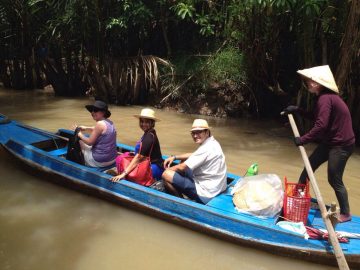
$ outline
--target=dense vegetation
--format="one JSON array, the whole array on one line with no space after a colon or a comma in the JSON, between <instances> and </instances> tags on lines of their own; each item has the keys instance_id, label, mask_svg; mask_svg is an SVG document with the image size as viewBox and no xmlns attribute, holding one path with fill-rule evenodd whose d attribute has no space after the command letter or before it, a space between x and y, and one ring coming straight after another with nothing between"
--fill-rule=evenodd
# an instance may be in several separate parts
<instances>
[{"instance_id":1,"label":"dense vegetation","mask_svg":"<svg viewBox=\"0 0 360 270\"><path fill-rule=\"evenodd\" d=\"M0 78L5 88L28 89L40 88L51 83L56 94L65 96L80 95L90 92L98 97L117 104L138 104L151 103L160 106L172 106L184 111L223 116L240 116L246 114L261 116L276 115L288 102L311 106L311 100L304 90L296 73L296 69L329 63L334 73L342 95L352 112L355 129L358 139L360 135L360 94L359 83L360 63L358 58L360 37L359 33L360 1L311 0L116 0L0 0Z\"/></svg>"}]
</instances>

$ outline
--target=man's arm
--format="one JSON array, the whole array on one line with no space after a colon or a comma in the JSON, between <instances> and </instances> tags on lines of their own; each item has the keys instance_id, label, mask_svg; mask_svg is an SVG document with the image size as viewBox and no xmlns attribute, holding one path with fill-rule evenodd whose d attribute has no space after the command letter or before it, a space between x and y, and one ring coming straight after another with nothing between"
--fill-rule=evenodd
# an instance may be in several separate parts
<instances>
[{"instance_id":1,"label":"man's arm","mask_svg":"<svg viewBox=\"0 0 360 270\"><path fill-rule=\"evenodd\" d=\"M188 167L187 166L183 161L182 163L180 163L174 166L170 167L166 168L168 169L176 172L185 172Z\"/></svg>"},{"instance_id":2,"label":"man's arm","mask_svg":"<svg viewBox=\"0 0 360 270\"><path fill-rule=\"evenodd\" d=\"M190 157L192 153L185 153L183 154L177 155L173 155L167 158L164 162L164 167L165 169L169 168L172 163L176 160L180 160L182 162L186 160Z\"/></svg>"}]
</instances>

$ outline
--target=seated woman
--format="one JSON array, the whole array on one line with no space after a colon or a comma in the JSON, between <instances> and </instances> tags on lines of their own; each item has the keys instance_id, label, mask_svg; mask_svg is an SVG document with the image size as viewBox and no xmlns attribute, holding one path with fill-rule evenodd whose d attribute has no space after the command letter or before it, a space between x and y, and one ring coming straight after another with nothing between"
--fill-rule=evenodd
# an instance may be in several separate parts
<instances>
[{"instance_id":1,"label":"seated woman","mask_svg":"<svg viewBox=\"0 0 360 270\"><path fill-rule=\"evenodd\" d=\"M84 126L75 126L75 128L79 128L80 130L77 135L81 139L80 144L84 157L85 165L92 167L106 167L114 164L117 156L116 137L116 130L113 124L113 122L108 119L111 114L106 103L102 101L97 100L93 105L85 105L86 109L90 112L92 117L96 122L95 126L90 127ZM83 132L87 132L91 135L85 136Z\"/></svg>"},{"instance_id":2,"label":"seated woman","mask_svg":"<svg viewBox=\"0 0 360 270\"><path fill-rule=\"evenodd\" d=\"M146 108L142 109L140 115L133 115L137 118L139 118L139 126L145 132L141 138L137 143L135 147L135 155L129 165L125 168L120 168L121 159L122 159L124 155L128 155L128 153L118 156L116 162L119 175L111 178L111 181L116 182L120 180L125 178L135 167L147 157L150 157L151 167L154 180L160 180L163 172L163 160L159 141L154 128L155 126L155 122L161 120L155 117L155 113L152 109Z\"/></svg>"}]
</instances>

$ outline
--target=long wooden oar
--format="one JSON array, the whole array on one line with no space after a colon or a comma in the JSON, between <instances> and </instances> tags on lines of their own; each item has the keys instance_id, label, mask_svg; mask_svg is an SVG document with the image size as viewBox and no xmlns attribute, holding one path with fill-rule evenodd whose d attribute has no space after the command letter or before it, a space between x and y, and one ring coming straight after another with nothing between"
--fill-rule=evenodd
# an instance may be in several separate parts
<instances>
[{"instance_id":1,"label":"long wooden oar","mask_svg":"<svg viewBox=\"0 0 360 270\"><path fill-rule=\"evenodd\" d=\"M335 256L340 270L350 270L346 260L343 252L338 241L335 231L332 225L330 220L324 203L316 180L306 152L304 146L300 145L299 147L305 166L306 170L316 197L322 217L326 226L329 236L330 242L333 247ZM290 123L295 137L300 137L300 135L295 122L292 114L288 114L289 121Z\"/></svg>"}]
</instances>

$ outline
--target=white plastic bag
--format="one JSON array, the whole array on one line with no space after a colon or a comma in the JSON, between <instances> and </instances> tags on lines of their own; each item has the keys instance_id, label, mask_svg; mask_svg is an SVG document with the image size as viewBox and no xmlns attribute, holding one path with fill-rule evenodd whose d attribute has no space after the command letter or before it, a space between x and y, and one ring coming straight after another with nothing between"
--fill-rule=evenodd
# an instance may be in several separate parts
<instances>
[{"instance_id":1,"label":"white plastic bag","mask_svg":"<svg viewBox=\"0 0 360 270\"><path fill-rule=\"evenodd\" d=\"M282 228L293 232L299 234L303 236L306 240L309 239L309 234L308 236L306 228L303 222L295 222L283 221L279 221L276 225L280 226Z\"/></svg>"},{"instance_id":2,"label":"white plastic bag","mask_svg":"<svg viewBox=\"0 0 360 270\"><path fill-rule=\"evenodd\" d=\"M274 217L281 211L283 204L283 193L282 182L278 176L274 174L262 174L258 175L245 177L236 184L232 190L233 198L233 203L238 211L243 212L262 217Z\"/></svg>"}]
</instances>

